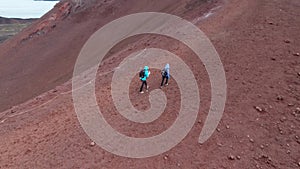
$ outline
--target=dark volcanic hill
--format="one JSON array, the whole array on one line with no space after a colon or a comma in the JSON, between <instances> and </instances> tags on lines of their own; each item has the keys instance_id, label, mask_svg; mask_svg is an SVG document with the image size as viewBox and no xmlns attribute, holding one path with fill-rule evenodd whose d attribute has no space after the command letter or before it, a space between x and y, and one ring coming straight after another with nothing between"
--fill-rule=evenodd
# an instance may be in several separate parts
<instances>
[{"instance_id":1,"label":"dark volcanic hill","mask_svg":"<svg viewBox=\"0 0 300 169\"><path fill-rule=\"evenodd\" d=\"M10 18L6 18L0 17L0 43L1 43L15 35L28 26L36 20L37 19L24 19Z\"/></svg>"},{"instance_id":2,"label":"dark volcanic hill","mask_svg":"<svg viewBox=\"0 0 300 169\"><path fill-rule=\"evenodd\" d=\"M26 19L12 18L5 18L0 16L0 24L20 24L25 23L32 22L38 19Z\"/></svg>"}]
</instances>

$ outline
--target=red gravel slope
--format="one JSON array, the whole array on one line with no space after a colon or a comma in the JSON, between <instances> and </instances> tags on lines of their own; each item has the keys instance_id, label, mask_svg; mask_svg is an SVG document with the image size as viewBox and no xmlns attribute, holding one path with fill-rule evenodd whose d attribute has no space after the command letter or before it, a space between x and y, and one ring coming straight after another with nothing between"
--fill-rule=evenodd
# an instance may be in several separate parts
<instances>
[{"instance_id":1,"label":"red gravel slope","mask_svg":"<svg viewBox=\"0 0 300 169\"><path fill-rule=\"evenodd\" d=\"M17 104L43 92L47 92L22 104L1 113L0 133L1 137L0 148L0 168L111 168L115 169L132 168L159 168L207 169L232 168L274 168L291 169L300 167L300 94L300 63L299 49L300 43L300 18L298 12L300 2L296 0L279 0L275 1L263 0L230 0L211 4L193 5L186 8L186 2L165 1L158 5L152 1L137 1L131 4L127 1L106 1L112 3L114 8L100 4L90 7L88 3L82 10L57 23L55 29L46 29L47 38L43 38L44 34L27 39L22 43L18 41L36 27L28 29L14 39L1 46L1 77L1 95L7 91L6 97L11 100L1 98L2 110L8 105ZM148 47L160 47L178 54L193 70L199 86L202 100L197 123L186 138L178 146L159 156L143 159L130 159L113 155L97 146L90 146L91 141L80 126L73 108L70 82L57 86L55 90L49 90L69 79L79 50L90 34L109 20L127 13L153 10L177 14L195 23L209 36L220 55L226 72L228 91L228 96L224 114L218 129L208 141L201 145L197 140L207 114L210 99L209 88L210 84L204 67L193 59L193 54L184 46L165 37L144 36L141 40L136 37L129 39L112 49L111 55L106 58L96 81L96 91L100 107L104 109L106 119L117 130L128 135L145 137L165 130L176 119L178 106L178 89L175 83L170 83L169 87L165 89L168 99L174 106L168 107L160 119L148 125L131 124L120 116L113 106L109 92L111 79L113 72L109 72L121 62L131 52ZM148 95L137 95L136 90L139 86L139 81L132 81L130 89L132 101L139 108L144 109L150 106L146 102L138 103L137 97L143 97L146 101ZM209 7L214 7L219 5L223 7L214 10L214 14L207 19L199 20ZM159 76L153 75L149 81L151 88L159 87L156 83ZM55 52L42 50L52 46ZM35 55L25 54L36 50ZM18 46L18 48L7 48L11 46ZM17 83L23 85L16 88ZM24 53L23 58L19 53ZM50 12L44 19L50 16Z\"/></svg>"}]
</instances>

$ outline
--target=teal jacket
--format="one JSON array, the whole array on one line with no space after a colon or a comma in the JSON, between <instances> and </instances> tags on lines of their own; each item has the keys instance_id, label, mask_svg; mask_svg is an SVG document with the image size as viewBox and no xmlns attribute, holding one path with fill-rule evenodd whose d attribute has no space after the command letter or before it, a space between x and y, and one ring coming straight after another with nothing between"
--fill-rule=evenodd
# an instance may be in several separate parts
<instances>
[{"instance_id":1,"label":"teal jacket","mask_svg":"<svg viewBox=\"0 0 300 169\"><path fill-rule=\"evenodd\" d=\"M145 81L146 81L146 80L149 76L149 67L147 66L144 67L145 74L143 78L140 78L140 80Z\"/></svg>"}]
</instances>

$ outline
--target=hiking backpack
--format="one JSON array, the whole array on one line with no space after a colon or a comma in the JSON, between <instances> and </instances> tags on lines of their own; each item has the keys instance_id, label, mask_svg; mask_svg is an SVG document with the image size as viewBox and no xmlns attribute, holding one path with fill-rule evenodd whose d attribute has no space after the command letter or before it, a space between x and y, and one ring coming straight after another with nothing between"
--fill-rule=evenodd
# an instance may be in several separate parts
<instances>
[{"instance_id":1,"label":"hiking backpack","mask_svg":"<svg viewBox=\"0 0 300 169\"><path fill-rule=\"evenodd\" d=\"M145 74L145 70L141 70L139 74L139 76L140 78L144 78Z\"/></svg>"},{"instance_id":2,"label":"hiking backpack","mask_svg":"<svg viewBox=\"0 0 300 169\"><path fill-rule=\"evenodd\" d=\"M167 72L164 68L161 72L161 74L163 77L167 77Z\"/></svg>"}]
</instances>

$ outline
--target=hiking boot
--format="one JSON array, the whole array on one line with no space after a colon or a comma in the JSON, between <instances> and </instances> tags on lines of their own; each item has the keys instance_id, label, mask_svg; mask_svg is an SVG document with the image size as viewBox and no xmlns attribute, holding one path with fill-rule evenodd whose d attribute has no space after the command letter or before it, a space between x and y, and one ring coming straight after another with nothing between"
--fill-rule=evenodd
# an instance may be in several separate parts
<instances>
[{"instance_id":1,"label":"hiking boot","mask_svg":"<svg viewBox=\"0 0 300 169\"><path fill-rule=\"evenodd\" d=\"M141 91L140 94L143 94L144 92L145 91Z\"/></svg>"},{"instance_id":2,"label":"hiking boot","mask_svg":"<svg viewBox=\"0 0 300 169\"><path fill-rule=\"evenodd\" d=\"M165 86L168 86L168 83L166 83Z\"/></svg>"}]
</instances>

